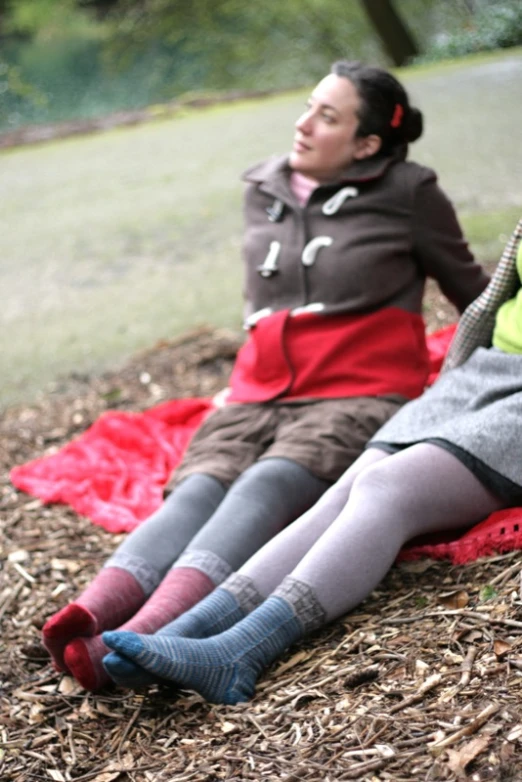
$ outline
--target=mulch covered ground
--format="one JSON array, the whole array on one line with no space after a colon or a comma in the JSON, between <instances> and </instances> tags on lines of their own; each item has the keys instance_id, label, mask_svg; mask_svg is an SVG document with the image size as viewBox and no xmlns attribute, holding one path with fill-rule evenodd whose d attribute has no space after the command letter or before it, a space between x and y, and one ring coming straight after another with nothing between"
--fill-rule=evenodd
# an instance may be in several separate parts
<instances>
[{"instance_id":1,"label":"mulch covered ground","mask_svg":"<svg viewBox=\"0 0 522 782\"><path fill-rule=\"evenodd\" d=\"M56 448L84 430L107 408L140 410L174 396L207 396L224 387L239 342L236 335L221 331L202 330L137 356L123 370L99 377L71 377L59 382L31 406L7 410L0 420L0 777L1 781L183 782L305 780L522 780L522 603L519 584L522 559L517 552L458 567L443 562L423 561L396 566L382 584L358 610L291 650L266 673L252 702L233 707L209 705L194 693L155 688L143 694L115 689L95 695L83 692L70 678L54 673L38 638L45 619L72 598L87 583L119 540L63 506L46 506L10 486L9 468ZM448 317L437 301L431 308L432 324L442 325Z\"/></svg>"}]
</instances>

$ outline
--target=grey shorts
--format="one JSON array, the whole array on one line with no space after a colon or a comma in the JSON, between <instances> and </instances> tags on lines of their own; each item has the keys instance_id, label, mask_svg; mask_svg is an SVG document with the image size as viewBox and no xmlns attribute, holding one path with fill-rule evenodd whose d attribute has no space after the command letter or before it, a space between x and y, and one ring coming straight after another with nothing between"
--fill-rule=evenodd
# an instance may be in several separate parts
<instances>
[{"instance_id":1,"label":"grey shorts","mask_svg":"<svg viewBox=\"0 0 522 782\"><path fill-rule=\"evenodd\" d=\"M191 441L180 464L173 474L166 488L166 493L190 474L203 473L211 475L228 487L238 476L259 459L273 457L287 458L300 464L318 478L332 482L336 481L363 451L367 442L377 431L405 402L404 397L360 397L320 400L294 403L230 404L211 413L198 430Z\"/></svg>"}]
</instances>

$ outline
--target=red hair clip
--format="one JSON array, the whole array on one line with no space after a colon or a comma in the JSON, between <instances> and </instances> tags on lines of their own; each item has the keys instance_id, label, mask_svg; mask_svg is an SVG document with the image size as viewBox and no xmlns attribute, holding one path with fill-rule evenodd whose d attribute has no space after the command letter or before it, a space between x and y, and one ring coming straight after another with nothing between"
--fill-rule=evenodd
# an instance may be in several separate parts
<instances>
[{"instance_id":1,"label":"red hair clip","mask_svg":"<svg viewBox=\"0 0 522 782\"><path fill-rule=\"evenodd\" d=\"M400 127L404 113L404 108L400 103L395 104L393 115L390 124L392 128L396 128Z\"/></svg>"}]
</instances>

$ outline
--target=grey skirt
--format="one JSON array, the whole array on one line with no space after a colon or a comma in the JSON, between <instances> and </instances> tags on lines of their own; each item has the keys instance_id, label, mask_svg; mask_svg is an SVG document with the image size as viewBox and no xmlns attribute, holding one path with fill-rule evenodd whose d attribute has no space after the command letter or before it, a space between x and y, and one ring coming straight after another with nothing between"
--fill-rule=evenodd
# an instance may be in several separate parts
<instances>
[{"instance_id":1,"label":"grey skirt","mask_svg":"<svg viewBox=\"0 0 522 782\"><path fill-rule=\"evenodd\" d=\"M421 442L433 442L451 451L491 489L513 505L522 502L522 355L505 353L494 348L478 348L464 364L443 374L422 396L404 406L374 436L368 445L393 451Z\"/></svg>"}]
</instances>

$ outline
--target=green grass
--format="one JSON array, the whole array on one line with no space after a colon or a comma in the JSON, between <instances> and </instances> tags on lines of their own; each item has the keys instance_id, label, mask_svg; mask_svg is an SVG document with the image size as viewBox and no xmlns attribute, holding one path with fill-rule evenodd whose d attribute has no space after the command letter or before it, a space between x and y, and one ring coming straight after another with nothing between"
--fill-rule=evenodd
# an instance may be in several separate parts
<instances>
[{"instance_id":1,"label":"green grass","mask_svg":"<svg viewBox=\"0 0 522 782\"><path fill-rule=\"evenodd\" d=\"M454 58L431 62L421 62L405 67L400 67L393 70L399 79L405 77L409 79L426 76L431 76L441 74L448 72L454 73L457 69L462 69L466 70L475 65L482 65L522 56L522 47L512 47L514 48L500 49L492 51L472 53L462 57Z\"/></svg>"},{"instance_id":2,"label":"green grass","mask_svg":"<svg viewBox=\"0 0 522 782\"><path fill-rule=\"evenodd\" d=\"M239 328L241 321L241 171L253 162L290 148L295 118L300 114L308 92L298 91L270 98L186 111L181 115L140 126L1 152L0 196L3 206L0 218L0 352L3 370L0 379L0 406L30 399L56 377L72 372L98 371L120 364L135 351L203 323ZM519 90L522 68L522 50L513 50L496 58L489 54L442 68L440 63L400 73L426 118L426 135L411 149L411 157L436 169L442 185L456 205L474 251L483 259L496 258L519 216L522 199L522 164L516 143L522 118Z\"/></svg>"},{"instance_id":3,"label":"green grass","mask_svg":"<svg viewBox=\"0 0 522 782\"><path fill-rule=\"evenodd\" d=\"M506 207L501 210L488 212L464 213L460 215L463 229L474 249L477 257L486 262L497 262L512 231L522 216L522 205L518 207Z\"/></svg>"}]
</instances>

